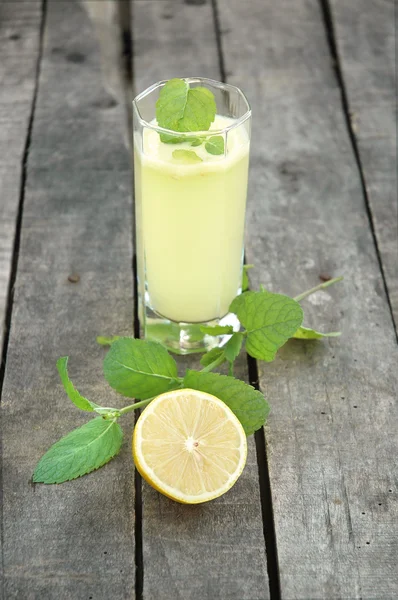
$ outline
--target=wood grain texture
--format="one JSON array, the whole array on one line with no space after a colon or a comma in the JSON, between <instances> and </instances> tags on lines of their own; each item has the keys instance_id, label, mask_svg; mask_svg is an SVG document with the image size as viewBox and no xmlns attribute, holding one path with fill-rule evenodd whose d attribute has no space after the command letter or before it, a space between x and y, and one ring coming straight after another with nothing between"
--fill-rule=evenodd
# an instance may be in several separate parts
<instances>
[{"instance_id":1,"label":"wood grain texture","mask_svg":"<svg viewBox=\"0 0 398 600\"><path fill-rule=\"evenodd\" d=\"M253 435L248 440L248 459L243 473L232 489L222 497L202 505L185 506L174 502L158 493L143 481L143 537L144 579L143 600L172 600L176 598L183 600L264 600L269 599L269 591L260 501L257 460ZM181 376L187 368L200 369L199 360L192 357L177 357ZM244 354L235 366L235 376L247 381L247 371Z\"/></svg>"},{"instance_id":2,"label":"wood grain texture","mask_svg":"<svg viewBox=\"0 0 398 600\"><path fill-rule=\"evenodd\" d=\"M305 302L306 324L325 330L343 330L342 338L321 342L290 341L273 364L259 363L261 386L272 406L266 434L283 598L287 600L331 598L397 598L398 590L396 571L398 552L398 499L396 455L398 451L397 346L366 213L359 177L341 107L341 98L330 57L319 5L315 0L241 3L237 0L219 0L220 24L225 33L222 40L229 81L244 88L253 107L253 145L246 259L257 266L249 273L254 287L262 283L270 290L296 294L318 283L320 274L345 275L345 281L334 288L316 294Z\"/></svg>"},{"instance_id":3,"label":"wood grain texture","mask_svg":"<svg viewBox=\"0 0 398 600\"><path fill-rule=\"evenodd\" d=\"M41 17L41 0L18 3L18 11L12 2L0 2L0 179L0 362L1 364L4 336L5 318L10 281L12 260L20 193L20 184L24 151L35 88L37 59L38 61Z\"/></svg>"},{"instance_id":4,"label":"wood grain texture","mask_svg":"<svg viewBox=\"0 0 398 600\"><path fill-rule=\"evenodd\" d=\"M366 0L359 5L341 0L330 0L331 10L342 72L350 109L351 126L357 141L376 235L396 325L398 332L398 225L397 170L396 59L395 46L396 29L394 21L394 0Z\"/></svg>"},{"instance_id":5,"label":"wood grain texture","mask_svg":"<svg viewBox=\"0 0 398 600\"><path fill-rule=\"evenodd\" d=\"M144 575L143 596L145 600L260 600L269 598L269 592L259 492L258 470L253 437L249 441L249 455L245 470L235 486L224 496L207 504L194 506L179 505L160 495L143 482L143 543ZM151 0L133 2L133 23L135 88L137 93L158 80L176 77L197 75L220 79L211 3L186 3L178 1ZM186 368L198 368L198 360L191 357L179 357L178 361L181 372ZM236 375L247 379L245 359L242 355Z\"/></svg>"},{"instance_id":6,"label":"wood grain texture","mask_svg":"<svg viewBox=\"0 0 398 600\"><path fill-rule=\"evenodd\" d=\"M159 80L177 77L198 76L219 79L219 67L212 10L209 2L185 2L181 0L133 0L133 46L135 77L135 90L137 94Z\"/></svg>"},{"instance_id":7,"label":"wood grain texture","mask_svg":"<svg viewBox=\"0 0 398 600\"><path fill-rule=\"evenodd\" d=\"M114 105L102 88L97 47L88 17L78 3L50 0L47 5L44 53L41 68L37 105L28 160L28 170L17 277L2 401L2 446L4 599L39 599L76 600L87 599L120 600L134 597L134 473L130 447L131 418L125 422L127 435L120 456L102 469L83 478L57 486L32 485L30 481L35 464L52 443L89 418L70 404L60 384L55 365L58 356L70 355L70 375L83 393L99 403L121 405L103 381L101 364L104 350L96 345L95 338L98 333L113 331L131 333L133 315L131 257L131 234L130 163L122 138L122 115L120 107ZM73 284L67 278L76 273L80 280Z\"/></svg>"}]
</instances>

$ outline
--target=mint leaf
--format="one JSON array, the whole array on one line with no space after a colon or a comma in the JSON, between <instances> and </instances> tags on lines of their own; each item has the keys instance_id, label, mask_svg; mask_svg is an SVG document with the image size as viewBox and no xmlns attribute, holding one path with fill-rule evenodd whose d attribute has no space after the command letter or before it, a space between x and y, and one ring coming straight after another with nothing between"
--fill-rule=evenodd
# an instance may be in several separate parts
<instances>
[{"instance_id":1,"label":"mint leaf","mask_svg":"<svg viewBox=\"0 0 398 600\"><path fill-rule=\"evenodd\" d=\"M34 472L33 481L37 483L60 483L74 479L97 469L107 463L119 452L122 443L123 433L119 425L114 421L105 420L101 417L97 417L84 425L74 430L54 444L40 460Z\"/></svg>"},{"instance_id":2,"label":"mint leaf","mask_svg":"<svg viewBox=\"0 0 398 600\"><path fill-rule=\"evenodd\" d=\"M215 347L206 353L201 357L200 364L206 367L212 363L224 353L223 349L219 347Z\"/></svg>"},{"instance_id":3,"label":"mint leaf","mask_svg":"<svg viewBox=\"0 0 398 600\"><path fill-rule=\"evenodd\" d=\"M223 326L219 325L215 325L217 326L201 326L200 329L202 333L207 334L213 336L215 336L227 334L232 334L233 332L233 327L228 325Z\"/></svg>"},{"instance_id":4,"label":"mint leaf","mask_svg":"<svg viewBox=\"0 0 398 600\"><path fill-rule=\"evenodd\" d=\"M243 265L242 280L242 291L244 292L248 290L249 288L249 281L247 273L248 270L254 267L254 265L252 264L246 264L248 265Z\"/></svg>"},{"instance_id":5,"label":"mint leaf","mask_svg":"<svg viewBox=\"0 0 398 600\"><path fill-rule=\"evenodd\" d=\"M160 137L160 138L163 143L176 144L186 142L189 140L183 136L178 136L170 134L162 133L161 132Z\"/></svg>"},{"instance_id":6,"label":"mint leaf","mask_svg":"<svg viewBox=\"0 0 398 600\"><path fill-rule=\"evenodd\" d=\"M120 336L97 336L96 341L99 345L111 345L112 343L120 338Z\"/></svg>"},{"instance_id":7,"label":"mint leaf","mask_svg":"<svg viewBox=\"0 0 398 600\"><path fill-rule=\"evenodd\" d=\"M298 328L298 329L293 336L294 338L299 339L319 339L327 337L339 337L341 334L341 332L333 332L325 333L319 332L313 329L302 326Z\"/></svg>"},{"instance_id":8,"label":"mint leaf","mask_svg":"<svg viewBox=\"0 0 398 600\"><path fill-rule=\"evenodd\" d=\"M265 292L249 292L236 297L233 301L229 310L237 315L241 323L246 329L247 338L246 343L247 352L253 357L269 362L273 360L277 351L289 338L293 336L302 323L303 313L301 306L294 300L284 295Z\"/></svg>"},{"instance_id":9,"label":"mint leaf","mask_svg":"<svg viewBox=\"0 0 398 600\"><path fill-rule=\"evenodd\" d=\"M159 126L176 131L179 131L178 127L181 120L183 119L189 90L189 84L185 81L176 78L168 81L161 90L156 105L156 118Z\"/></svg>"},{"instance_id":10,"label":"mint leaf","mask_svg":"<svg viewBox=\"0 0 398 600\"><path fill-rule=\"evenodd\" d=\"M269 411L269 406L263 395L251 386L235 378L215 373L204 373L188 370L184 378L184 386L209 393L217 397L227 404L237 417L241 423L245 431L246 435L252 434L264 424L267 418Z\"/></svg>"},{"instance_id":11,"label":"mint leaf","mask_svg":"<svg viewBox=\"0 0 398 600\"><path fill-rule=\"evenodd\" d=\"M239 332L235 332L232 336L224 346L224 351L225 357L231 364L235 361L239 354L242 346L243 338L243 333Z\"/></svg>"},{"instance_id":12,"label":"mint leaf","mask_svg":"<svg viewBox=\"0 0 398 600\"><path fill-rule=\"evenodd\" d=\"M188 163L192 163L203 162L202 158L199 157L195 152L190 150L179 149L174 151L173 151L172 155L174 159L181 161L179 162Z\"/></svg>"},{"instance_id":13,"label":"mint leaf","mask_svg":"<svg viewBox=\"0 0 398 600\"><path fill-rule=\"evenodd\" d=\"M222 136L213 136L205 143L205 148L207 152L213 155L220 155L224 154L224 140Z\"/></svg>"},{"instance_id":14,"label":"mint leaf","mask_svg":"<svg viewBox=\"0 0 398 600\"><path fill-rule=\"evenodd\" d=\"M194 147L199 146L203 143L203 139L199 138L196 138L192 141L191 146Z\"/></svg>"},{"instance_id":15,"label":"mint leaf","mask_svg":"<svg viewBox=\"0 0 398 600\"><path fill-rule=\"evenodd\" d=\"M64 388L69 398L75 405L77 407L82 410L91 412L100 406L92 402L80 394L75 388L69 377L67 369L68 357L60 357L56 363L60 378Z\"/></svg>"},{"instance_id":16,"label":"mint leaf","mask_svg":"<svg viewBox=\"0 0 398 600\"><path fill-rule=\"evenodd\" d=\"M122 337L113 343L104 360L104 375L110 386L122 395L142 400L155 396L172 389L179 387L179 381L176 362L160 343L126 337Z\"/></svg>"},{"instance_id":17,"label":"mint leaf","mask_svg":"<svg viewBox=\"0 0 398 600\"><path fill-rule=\"evenodd\" d=\"M179 132L202 131L207 131L214 120L216 112L216 105L214 97L211 91L205 88L201 87L190 88L186 81L179 79L170 79L161 90L156 105L156 118L159 126L168 129Z\"/></svg>"}]
</instances>

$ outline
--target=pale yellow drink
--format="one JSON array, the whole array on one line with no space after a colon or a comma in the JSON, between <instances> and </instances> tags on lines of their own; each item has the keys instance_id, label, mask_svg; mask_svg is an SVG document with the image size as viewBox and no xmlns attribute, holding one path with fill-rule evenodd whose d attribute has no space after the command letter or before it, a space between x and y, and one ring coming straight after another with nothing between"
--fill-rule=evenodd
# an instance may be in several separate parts
<instances>
[{"instance_id":1,"label":"pale yellow drink","mask_svg":"<svg viewBox=\"0 0 398 600\"><path fill-rule=\"evenodd\" d=\"M137 244L140 286L142 294L144 277L152 308L160 315L173 321L193 323L210 321L224 316L241 286L243 241L249 155L249 136L243 124L228 131L226 156L209 154L203 146L191 147L189 143L179 144L162 144L158 132L145 127L143 138L135 140L135 180L136 192ZM184 149L195 152L203 162L191 162L173 158L173 152ZM217 115L211 129L221 130L235 123L233 119Z\"/></svg>"}]
</instances>

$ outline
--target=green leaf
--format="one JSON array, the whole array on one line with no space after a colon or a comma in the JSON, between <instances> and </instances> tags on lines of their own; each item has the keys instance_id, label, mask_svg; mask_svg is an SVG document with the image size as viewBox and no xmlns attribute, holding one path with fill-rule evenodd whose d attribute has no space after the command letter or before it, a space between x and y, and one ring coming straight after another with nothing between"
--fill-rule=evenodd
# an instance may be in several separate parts
<instances>
[{"instance_id":1,"label":"green leaf","mask_svg":"<svg viewBox=\"0 0 398 600\"><path fill-rule=\"evenodd\" d=\"M205 148L207 152L213 155L220 155L224 154L224 140L222 136L211 136L205 145Z\"/></svg>"},{"instance_id":2,"label":"green leaf","mask_svg":"<svg viewBox=\"0 0 398 600\"><path fill-rule=\"evenodd\" d=\"M179 136L171 134L161 133L160 134L160 138L163 143L170 144L177 144L181 143L188 142L190 138L187 138L183 136Z\"/></svg>"},{"instance_id":3,"label":"green leaf","mask_svg":"<svg viewBox=\"0 0 398 600\"><path fill-rule=\"evenodd\" d=\"M225 357L231 364L235 361L239 354L242 346L243 338L243 333L239 332L235 332L232 336L224 346Z\"/></svg>"},{"instance_id":4,"label":"green leaf","mask_svg":"<svg viewBox=\"0 0 398 600\"><path fill-rule=\"evenodd\" d=\"M219 347L215 347L206 353L201 357L200 364L206 367L212 363L224 353L223 349Z\"/></svg>"},{"instance_id":5,"label":"green leaf","mask_svg":"<svg viewBox=\"0 0 398 600\"><path fill-rule=\"evenodd\" d=\"M123 433L119 425L114 421L105 420L101 417L97 417L84 425L74 430L54 444L40 460L34 472L33 479L34 483L60 483L77 478L99 468L111 460L119 451L122 443Z\"/></svg>"},{"instance_id":6,"label":"green leaf","mask_svg":"<svg viewBox=\"0 0 398 600\"><path fill-rule=\"evenodd\" d=\"M293 299L284 295L265 292L253 292L249 291L234 298L229 310L237 315L241 323L246 329L247 338L246 343L246 350L253 357L269 362L273 360L277 351L297 330L301 325L303 318L303 312L301 306Z\"/></svg>"},{"instance_id":7,"label":"green leaf","mask_svg":"<svg viewBox=\"0 0 398 600\"><path fill-rule=\"evenodd\" d=\"M99 345L113 345L111 344L120 338L120 336L97 336L96 341Z\"/></svg>"},{"instance_id":8,"label":"green leaf","mask_svg":"<svg viewBox=\"0 0 398 600\"><path fill-rule=\"evenodd\" d=\"M247 435L252 434L264 424L267 418L269 411L269 405L262 394L251 386L235 378L215 373L204 373L188 370L184 378L184 386L206 392L217 397L227 404L237 417L241 423Z\"/></svg>"},{"instance_id":9,"label":"green leaf","mask_svg":"<svg viewBox=\"0 0 398 600\"><path fill-rule=\"evenodd\" d=\"M298 329L293 336L294 338L299 339L319 339L327 337L339 337L341 334L341 332L333 332L325 333L319 332L313 329L302 326L298 328Z\"/></svg>"},{"instance_id":10,"label":"green leaf","mask_svg":"<svg viewBox=\"0 0 398 600\"><path fill-rule=\"evenodd\" d=\"M203 139L198 137L199 138L196 138L192 141L191 146L194 147L200 146L203 142Z\"/></svg>"},{"instance_id":11,"label":"green leaf","mask_svg":"<svg viewBox=\"0 0 398 600\"><path fill-rule=\"evenodd\" d=\"M199 157L195 152L190 150L179 149L174 151L173 151L172 155L174 159L175 159L185 164L201 162L203 162L202 158Z\"/></svg>"},{"instance_id":12,"label":"green leaf","mask_svg":"<svg viewBox=\"0 0 398 600\"><path fill-rule=\"evenodd\" d=\"M219 325L215 325L217 326L201 326L200 329L204 334L207 334L211 336L217 336L227 334L232 334L233 332L233 327L228 325L223 326Z\"/></svg>"},{"instance_id":13,"label":"green leaf","mask_svg":"<svg viewBox=\"0 0 398 600\"><path fill-rule=\"evenodd\" d=\"M95 409L99 407L99 405L95 404L80 394L75 388L69 377L67 369L68 357L60 357L56 363L60 378L64 388L69 398L75 405L77 407L82 410L91 412Z\"/></svg>"},{"instance_id":14,"label":"green leaf","mask_svg":"<svg viewBox=\"0 0 398 600\"><path fill-rule=\"evenodd\" d=\"M246 264L248 265L243 265L242 280L242 291L244 292L248 290L249 288L249 281L247 273L248 270L254 267L254 265L252 264Z\"/></svg>"},{"instance_id":15,"label":"green leaf","mask_svg":"<svg viewBox=\"0 0 398 600\"><path fill-rule=\"evenodd\" d=\"M160 343L125 337L123 337L113 343L104 360L104 371L105 377L111 387L124 396L131 397L142 400L155 396L172 389L179 387L179 382L176 362Z\"/></svg>"},{"instance_id":16,"label":"green leaf","mask_svg":"<svg viewBox=\"0 0 398 600\"><path fill-rule=\"evenodd\" d=\"M170 79L161 90L156 106L156 118L159 126L168 129L179 132L202 131L207 131L214 120L216 112L216 105L214 96L210 90L202 87L198 87L190 88L189 84L185 81L180 79Z\"/></svg>"}]
</instances>

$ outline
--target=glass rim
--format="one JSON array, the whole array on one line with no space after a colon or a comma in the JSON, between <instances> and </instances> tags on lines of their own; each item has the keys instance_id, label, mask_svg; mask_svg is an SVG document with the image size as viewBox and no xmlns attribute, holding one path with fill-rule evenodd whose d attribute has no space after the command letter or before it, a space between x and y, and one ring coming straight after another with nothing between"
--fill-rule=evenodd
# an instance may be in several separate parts
<instances>
[{"instance_id":1,"label":"glass rim","mask_svg":"<svg viewBox=\"0 0 398 600\"><path fill-rule=\"evenodd\" d=\"M252 113L250 104L246 96L240 88L231 84L222 82L205 77L182 77L181 79L189 83L193 83L208 82L214 86L223 89L229 89L238 92L245 102L247 110L242 116L238 118L231 124L220 129L213 129L205 131L198 131L178 132L152 124L142 118L137 103L150 94L156 89L166 84L169 80L161 80L153 84L140 93L132 100L132 104L135 109L138 120L141 126L145 127L160 133L181 137L192 137L192 133L196 136L208 136L210 132L212 136L226 134L231 130L241 125L251 117Z\"/></svg>"}]
</instances>

